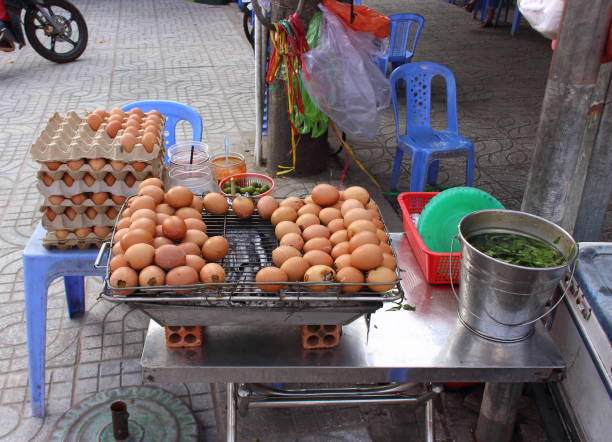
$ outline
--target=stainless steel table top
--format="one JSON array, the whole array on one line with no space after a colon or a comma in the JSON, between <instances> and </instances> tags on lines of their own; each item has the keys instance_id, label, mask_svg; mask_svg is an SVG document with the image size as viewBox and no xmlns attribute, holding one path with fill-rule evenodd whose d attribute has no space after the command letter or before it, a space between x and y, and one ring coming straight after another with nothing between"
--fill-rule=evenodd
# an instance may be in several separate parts
<instances>
[{"instance_id":1,"label":"stainless steel table top","mask_svg":"<svg viewBox=\"0 0 612 442\"><path fill-rule=\"evenodd\" d=\"M467 381L520 382L555 380L564 372L565 361L540 323L534 335L522 342L509 344L491 342L472 334L457 320L457 303L448 286L432 286L426 283L406 238L400 233L391 235L393 246L397 251L399 268L404 269L402 282L407 302L416 307L416 311L386 311L387 305L372 315L369 328L365 316L344 327L341 342L336 348L324 350L302 350L300 343L300 328L295 326L207 327L204 346L196 349L166 349L164 328L151 321L146 339L141 362L146 380L153 382L231 382L342 383Z\"/></svg>"}]
</instances>

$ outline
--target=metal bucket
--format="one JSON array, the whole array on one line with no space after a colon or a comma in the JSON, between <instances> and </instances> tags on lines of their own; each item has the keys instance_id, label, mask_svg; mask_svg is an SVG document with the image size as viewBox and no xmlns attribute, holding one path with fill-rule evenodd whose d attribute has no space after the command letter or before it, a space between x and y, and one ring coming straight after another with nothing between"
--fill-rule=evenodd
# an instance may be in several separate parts
<instances>
[{"instance_id":1,"label":"metal bucket","mask_svg":"<svg viewBox=\"0 0 612 442\"><path fill-rule=\"evenodd\" d=\"M468 329L485 338L501 342L516 342L528 337L533 333L536 321L546 314L542 314L545 305L576 258L578 251L577 244L567 232L555 224L543 218L523 212L504 210L483 210L465 216L459 223L458 236L462 246L459 299L459 318ZM474 248L466 239L482 233L511 233L530 236L545 242L556 248L570 259L564 264L559 266L546 268L531 268L510 264L490 257ZM549 312L559 303L557 302Z\"/></svg>"}]
</instances>

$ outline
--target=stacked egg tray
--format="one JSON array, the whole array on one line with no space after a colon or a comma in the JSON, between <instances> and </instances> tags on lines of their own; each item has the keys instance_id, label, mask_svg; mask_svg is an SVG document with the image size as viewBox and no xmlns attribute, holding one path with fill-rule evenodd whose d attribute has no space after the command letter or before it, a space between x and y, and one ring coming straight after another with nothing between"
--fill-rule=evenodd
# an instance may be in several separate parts
<instances>
[{"instance_id":1,"label":"stacked egg tray","mask_svg":"<svg viewBox=\"0 0 612 442\"><path fill-rule=\"evenodd\" d=\"M398 269L396 284L394 288L386 292L375 292L365 287L362 291L351 293L341 293L341 287L346 284L330 282L318 283L296 282L288 283L280 291L272 293L262 292L254 281L257 271L263 267L272 266L272 251L279 245L272 224L256 214L247 219L240 219L232 213L217 216L206 213L203 217L209 236L222 235L229 241L229 252L219 264L225 269L226 283L214 284L201 283L179 286L161 286L125 288L136 292L127 296L120 295L121 289L110 286L110 272L108 264L112 258L112 241L102 249L97 260L102 261L103 254L108 250L106 279L101 297L109 301L130 304L140 309L163 326L200 325L265 324L281 323L287 325L332 324L346 324L364 314L376 311L384 302L397 301L403 297ZM323 291L313 291L309 288L314 285L325 286Z\"/></svg>"},{"instance_id":2,"label":"stacked egg tray","mask_svg":"<svg viewBox=\"0 0 612 442\"><path fill-rule=\"evenodd\" d=\"M167 173L164 164L163 125L156 135L159 143L147 148L141 143L135 144L128 153L120 142L121 128L113 138L105 131L108 121L103 121L97 130L93 130L84 118L72 111L63 117L55 112L31 148L32 159L39 163L37 188L45 198L40 208L43 226L48 232L43 241L43 246L64 249L72 247L87 248L93 245L98 246L109 240L117 216L126 197L136 194L140 181L152 177L164 178Z\"/></svg>"}]
</instances>

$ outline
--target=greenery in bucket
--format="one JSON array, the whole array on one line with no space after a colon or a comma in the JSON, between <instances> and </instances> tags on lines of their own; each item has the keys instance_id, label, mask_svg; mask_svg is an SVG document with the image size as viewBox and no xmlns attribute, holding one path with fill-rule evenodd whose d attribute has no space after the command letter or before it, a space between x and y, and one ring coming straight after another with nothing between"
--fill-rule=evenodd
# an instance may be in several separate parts
<instances>
[{"instance_id":1,"label":"greenery in bucket","mask_svg":"<svg viewBox=\"0 0 612 442\"><path fill-rule=\"evenodd\" d=\"M468 238L468 242L479 251L493 258L512 264L525 267L537 268L554 267L565 263L567 260L563 254L552 246L540 240L523 235L507 233L485 233L472 236Z\"/></svg>"}]
</instances>

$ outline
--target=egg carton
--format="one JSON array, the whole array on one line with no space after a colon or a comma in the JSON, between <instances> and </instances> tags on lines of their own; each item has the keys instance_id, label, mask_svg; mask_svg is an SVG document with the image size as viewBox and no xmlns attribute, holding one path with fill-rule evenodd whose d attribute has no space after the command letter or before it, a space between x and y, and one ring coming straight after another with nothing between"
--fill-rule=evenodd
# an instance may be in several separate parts
<instances>
[{"instance_id":1,"label":"egg carton","mask_svg":"<svg viewBox=\"0 0 612 442\"><path fill-rule=\"evenodd\" d=\"M31 155L34 160L40 162L49 162L54 161L65 162L71 160L83 158L88 159L101 158L126 162L149 161L163 156L164 148L163 126L156 135L160 143L152 146L151 152L147 151L141 143L137 143L131 152L124 151L119 141L124 132L124 129L119 130L113 139L106 132L107 123L102 123L97 131L93 130L86 121L73 111L69 111L64 118L57 113L51 117L46 126L31 147Z\"/></svg>"},{"instance_id":2,"label":"egg carton","mask_svg":"<svg viewBox=\"0 0 612 442\"><path fill-rule=\"evenodd\" d=\"M76 214L73 219L69 218L66 214L58 214L52 221L45 212L42 217L42 226L48 230L73 230L82 228L86 228L98 226L103 227L114 227L118 213L118 209L113 207L107 208L107 212L96 212L96 216L92 218L85 212ZM114 216L109 216L108 211L114 209L115 211Z\"/></svg>"},{"instance_id":3,"label":"egg carton","mask_svg":"<svg viewBox=\"0 0 612 442\"><path fill-rule=\"evenodd\" d=\"M81 180L75 180L70 187L62 180L53 181L50 186L45 185L42 181L37 181L37 187L40 193L46 197L57 195L61 195L65 197L71 197L77 194L86 193L94 193L107 192L115 195L130 196L137 194L139 185L141 181L136 180L130 187L124 180L116 180L112 185L108 185L106 181L96 181L90 186Z\"/></svg>"},{"instance_id":4,"label":"egg carton","mask_svg":"<svg viewBox=\"0 0 612 442\"><path fill-rule=\"evenodd\" d=\"M59 215L66 214L67 210L71 209L78 214L87 214L85 213L94 214L92 213L102 214L107 213L110 209L112 213L116 214L110 218L115 218L122 206L114 203L110 206L102 205L91 205L87 206L83 205L74 205L70 206L56 205L49 205L45 204L41 205L39 209L42 212L46 212L49 208L54 214ZM112 202L110 199L106 201Z\"/></svg>"},{"instance_id":5,"label":"egg carton","mask_svg":"<svg viewBox=\"0 0 612 442\"><path fill-rule=\"evenodd\" d=\"M41 211L45 211L47 207L51 207L54 212L61 213L68 207L73 207L77 212L82 211L86 211L88 207L101 208L105 208L107 209L112 206L120 207L127 197L119 195L112 195L109 193L109 197L101 204L94 203L91 198L93 194L85 193L86 198L81 204L77 204L68 197L64 197L60 195L53 195L65 198L59 203L51 202L49 198L45 198L41 207ZM113 200L112 197L116 197L117 201Z\"/></svg>"},{"instance_id":6,"label":"egg carton","mask_svg":"<svg viewBox=\"0 0 612 442\"><path fill-rule=\"evenodd\" d=\"M148 161L138 161L133 163L139 163L138 170L130 163L125 163L124 167L120 170L116 170L108 163L102 168L98 170L93 170L86 162L82 167L77 170L71 169L66 163L62 163L56 170L50 170L46 163L42 163L40 168L37 172L37 178L41 179L46 175L50 176L53 180L61 180L65 173L76 180L81 180L88 174L92 176L94 180L103 180L109 173L119 180L124 180L127 175L131 173L137 180L141 181L150 175L157 176L161 176L161 169L164 167L162 158L155 158Z\"/></svg>"},{"instance_id":7,"label":"egg carton","mask_svg":"<svg viewBox=\"0 0 612 442\"><path fill-rule=\"evenodd\" d=\"M64 239L58 239L52 231L48 231L43 240L43 247L48 249L55 248L62 250L66 250L72 248L87 249L94 246L99 248L105 242L110 241L112 233L104 238L101 238L92 233L83 238L79 238L72 232Z\"/></svg>"}]
</instances>

